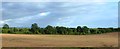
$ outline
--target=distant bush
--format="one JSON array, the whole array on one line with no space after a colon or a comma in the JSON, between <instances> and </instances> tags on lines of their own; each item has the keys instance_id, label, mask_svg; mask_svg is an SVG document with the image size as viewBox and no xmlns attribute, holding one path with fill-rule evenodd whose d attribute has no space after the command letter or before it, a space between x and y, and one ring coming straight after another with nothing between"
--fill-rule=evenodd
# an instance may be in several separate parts
<instances>
[{"instance_id":1,"label":"distant bush","mask_svg":"<svg viewBox=\"0 0 120 49\"><path fill-rule=\"evenodd\" d=\"M38 23L35 23L31 25L31 28L21 28L13 27L9 27L8 23L7 25L6 23L2 28L2 33L6 33L15 34L56 34L69 35L82 35L95 34L99 34L111 32L116 32L120 31L120 28L111 28L113 27L107 28L89 28L86 26L80 27L82 26L77 26L77 28L71 28L60 26L53 27L53 26L48 25L48 26L44 28L40 28L37 24Z\"/></svg>"}]
</instances>

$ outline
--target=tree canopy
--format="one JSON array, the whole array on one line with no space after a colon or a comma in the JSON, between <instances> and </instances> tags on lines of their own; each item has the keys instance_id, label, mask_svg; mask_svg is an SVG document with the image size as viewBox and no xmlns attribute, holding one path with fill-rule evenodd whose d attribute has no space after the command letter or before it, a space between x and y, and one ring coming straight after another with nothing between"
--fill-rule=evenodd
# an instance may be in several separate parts
<instances>
[{"instance_id":1,"label":"tree canopy","mask_svg":"<svg viewBox=\"0 0 120 49\"><path fill-rule=\"evenodd\" d=\"M84 26L80 27L82 26L77 26L77 28L72 28L61 26L53 26L49 25L44 28L40 28L37 24L38 23L33 23L31 26L31 28L21 28L13 27L9 27L9 25L8 24L4 24L3 28L2 26L3 30L2 28L2 33L6 33L17 34L56 34L69 35L81 35L94 34L98 34L111 32L115 32L120 31L120 30L117 29L119 28L111 28L113 27L107 28L89 28L86 26Z\"/></svg>"},{"instance_id":2,"label":"tree canopy","mask_svg":"<svg viewBox=\"0 0 120 49\"><path fill-rule=\"evenodd\" d=\"M3 29L9 29L9 25L8 24L4 24Z\"/></svg>"}]
</instances>

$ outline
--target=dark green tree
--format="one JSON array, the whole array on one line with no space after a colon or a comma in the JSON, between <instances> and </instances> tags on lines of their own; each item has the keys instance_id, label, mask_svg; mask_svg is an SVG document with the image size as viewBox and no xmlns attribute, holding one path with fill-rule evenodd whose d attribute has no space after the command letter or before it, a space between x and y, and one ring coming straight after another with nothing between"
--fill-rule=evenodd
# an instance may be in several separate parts
<instances>
[{"instance_id":1,"label":"dark green tree","mask_svg":"<svg viewBox=\"0 0 120 49\"><path fill-rule=\"evenodd\" d=\"M57 28L57 33L60 34L67 34L67 28L65 27L58 27L57 25L56 30Z\"/></svg>"},{"instance_id":2,"label":"dark green tree","mask_svg":"<svg viewBox=\"0 0 120 49\"><path fill-rule=\"evenodd\" d=\"M84 33L87 34L89 33L89 28L87 26L83 26L82 28Z\"/></svg>"},{"instance_id":3,"label":"dark green tree","mask_svg":"<svg viewBox=\"0 0 120 49\"><path fill-rule=\"evenodd\" d=\"M7 33L14 34L15 33L11 28L10 31L9 29Z\"/></svg>"},{"instance_id":4,"label":"dark green tree","mask_svg":"<svg viewBox=\"0 0 120 49\"><path fill-rule=\"evenodd\" d=\"M32 24L30 31L34 34L39 34L39 28L37 24L38 23L33 23L35 24Z\"/></svg>"},{"instance_id":5,"label":"dark green tree","mask_svg":"<svg viewBox=\"0 0 120 49\"><path fill-rule=\"evenodd\" d=\"M8 24L4 24L3 29L9 29L9 25Z\"/></svg>"},{"instance_id":6,"label":"dark green tree","mask_svg":"<svg viewBox=\"0 0 120 49\"><path fill-rule=\"evenodd\" d=\"M95 29L90 29L90 33L92 34L96 34L97 32L97 30Z\"/></svg>"},{"instance_id":7,"label":"dark green tree","mask_svg":"<svg viewBox=\"0 0 120 49\"><path fill-rule=\"evenodd\" d=\"M45 34L44 29L45 28L39 28L39 33L44 34Z\"/></svg>"},{"instance_id":8,"label":"dark green tree","mask_svg":"<svg viewBox=\"0 0 120 49\"><path fill-rule=\"evenodd\" d=\"M73 31L71 28L67 28L67 30L66 34L70 34L74 32Z\"/></svg>"},{"instance_id":9,"label":"dark green tree","mask_svg":"<svg viewBox=\"0 0 120 49\"><path fill-rule=\"evenodd\" d=\"M84 31L83 30L80 25L79 27L78 25L77 30L78 34L80 34Z\"/></svg>"},{"instance_id":10,"label":"dark green tree","mask_svg":"<svg viewBox=\"0 0 120 49\"><path fill-rule=\"evenodd\" d=\"M18 28L14 27L13 30L14 32L18 32L19 31Z\"/></svg>"},{"instance_id":11,"label":"dark green tree","mask_svg":"<svg viewBox=\"0 0 120 49\"><path fill-rule=\"evenodd\" d=\"M45 33L48 34L56 34L56 32L55 28L49 25L45 28Z\"/></svg>"}]
</instances>

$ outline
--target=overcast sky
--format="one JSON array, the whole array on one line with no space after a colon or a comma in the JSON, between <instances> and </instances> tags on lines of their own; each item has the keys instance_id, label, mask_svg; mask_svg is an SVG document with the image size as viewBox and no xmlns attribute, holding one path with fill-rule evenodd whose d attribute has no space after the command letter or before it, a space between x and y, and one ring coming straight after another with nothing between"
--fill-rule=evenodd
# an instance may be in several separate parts
<instances>
[{"instance_id":1,"label":"overcast sky","mask_svg":"<svg viewBox=\"0 0 120 49\"><path fill-rule=\"evenodd\" d=\"M8 24L13 27L13 26L16 27L30 27L32 23L37 23L40 27L44 27L48 25L57 26L75 27L78 26L86 26L95 28L98 27L118 27L118 2L3 2L2 5L2 9L1 7L0 11L2 11L2 20L0 20L0 25L3 24L7 23Z\"/></svg>"}]
</instances>

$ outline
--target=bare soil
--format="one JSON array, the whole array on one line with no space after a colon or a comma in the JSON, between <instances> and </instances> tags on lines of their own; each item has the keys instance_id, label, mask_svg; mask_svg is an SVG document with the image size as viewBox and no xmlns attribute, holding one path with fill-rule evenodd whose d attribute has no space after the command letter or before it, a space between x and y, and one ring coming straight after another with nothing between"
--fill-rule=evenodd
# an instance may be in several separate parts
<instances>
[{"instance_id":1,"label":"bare soil","mask_svg":"<svg viewBox=\"0 0 120 49\"><path fill-rule=\"evenodd\" d=\"M114 32L110 33L101 34L87 35L36 35L22 34L0 34L2 37L2 46L5 47L118 47L118 34L117 32Z\"/></svg>"}]
</instances>

